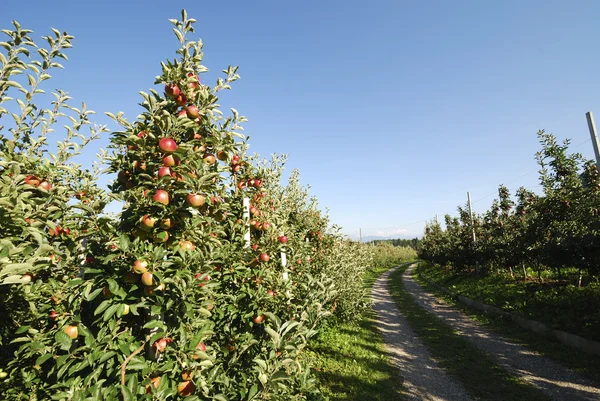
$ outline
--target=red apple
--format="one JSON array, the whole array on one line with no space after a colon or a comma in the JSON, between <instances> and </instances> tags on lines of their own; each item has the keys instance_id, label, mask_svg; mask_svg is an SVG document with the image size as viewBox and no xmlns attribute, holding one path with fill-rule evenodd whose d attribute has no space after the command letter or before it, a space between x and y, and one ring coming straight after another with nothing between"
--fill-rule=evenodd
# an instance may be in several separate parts
<instances>
[{"instance_id":1,"label":"red apple","mask_svg":"<svg viewBox=\"0 0 600 401\"><path fill-rule=\"evenodd\" d=\"M221 150L217 152L217 158L222 161L226 161L228 159L228 155L226 151Z\"/></svg>"},{"instance_id":2,"label":"red apple","mask_svg":"<svg viewBox=\"0 0 600 401\"><path fill-rule=\"evenodd\" d=\"M272 297L276 296L276 293L274 291L270 290L268 290L267 293L268 296Z\"/></svg>"},{"instance_id":3,"label":"red apple","mask_svg":"<svg viewBox=\"0 0 600 401\"><path fill-rule=\"evenodd\" d=\"M284 235L280 235L278 239L280 243L285 244L288 242L288 237Z\"/></svg>"},{"instance_id":4,"label":"red apple","mask_svg":"<svg viewBox=\"0 0 600 401\"><path fill-rule=\"evenodd\" d=\"M270 260L270 256L266 253L261 253L259 256L260 260L263 262L268 262Z\"/></svg>"},{"instance_id":5,"label":"red apple","mask_svg":"<svg viewBox=\"0 0 600 401\"><path fill-rule=\"evenodd\" d=\"M164 166L171 167L180 165L181 161L179 157L172 155L167 155L163 158L163 162Z\"/></svg>"},{"instance_id":6,"label":"red apple","mask_svg":"<svg viewBox=\"0 0 600 401\"><path fill-rule=\"evenodd\" d=\"M161 167L160 167L158 171L158 177L161 178L167 176L171 177L173 173L172 172L170 168L171 167L165 166Z\"/></svg>"},{"instance_id":7,"label":"red apple","mask_svg":"<svg viewBox=\"0 0 600 401\"><path fill-rule=\"evenodd\" d=\"M158 219L154 217L150 217L149 215L144 215L141 220L141 228L146 231L151 231Z\"/></svg>"},{"instance_id":8,"label":"red apple","mask_svg":"<svg viewBox=\"0 0 600 401\"><path fill-rule=\"evenodd\" d=\"M49 317L51 319L56 320L58 316L59 316L57 312L53 310L53 311L50 312Z\"/></svg>"},{"instance_id":9,"label":"red apple","mask_svg":"<svg viewBox=\"0 0 600 401\"><path fill-rule=\"evenodd\" d=\"M133 271L138 274L142 274L147 272L148 270L148 262L144 260L136 260L133 265Z\"/></svg>"},{"instance_id":10,"label":"red apple","mask_svg":"<svg viewBox=\"0 0 600 401\"><path fill-rule=\"evenodd\" d=\"M156 202L161 204L168 205L170 201L169 194L164 190L157 190L154 195L152 199Z\"/></svg>"},{"instance_id":11,"label":"red apple","mask_svg":"<svg viewBox=\"0 0 600 401\"><path fill-rule=\"evenodd\" d=\"M159 142L159 147L161 151L165 153L170 154L175 152L177 148L177 144L176 143L173 139L169 138L161 138Z\"/></svg>"},{"instance_id":12,"label":"red apple","mask_svg":"<svg viewBox=\"0 0 600 401\"><path fill-rule=\"evenodd\" d=\"M194 207L200 207L204 205L205 203L205 198L203 195L197 194L188 194L186 200L188 204Z\"/></svg>"},{"instance_id":13,"label":"red apple","mask_svg":"<svg viewBox=\"0 0 600 401\"><path fill-rule=\"evenodd\" d=\"M160 227L164 229L169 229L173 227L173 221L172 219L167 217L168 218L164 218L161 220Z\"/></svg>"},{"instance_id":14,"label":"red apple","mask_svg":"<svg viewBox=\"0 0 600 401\"><path fill-rule=\"evenodd\" d=\"M180 382L177 387L177 391L180 396L185 397L192 395L195 391L196 387L193 382L189 381L183 381L185 382Z\"/></svg>"},{"instance_id":15,"label":"red apple","mask_svg":"<svg viewBox=\"0 0 600 401\"><path fill-rule=\"evenodd\" d=\"M34 186L36 187L40 185L40 180L36 177L32 175L28 175L25 179L25 183L29 185Z\"/></svg>"},{"instance_id":16,"label":"red apple","mask_svg":"<svg viewBox=\"0 0 600 401\"><path fill-rule=\"evenodd\" d=\"M153 346L155 349L157 353L159 353L164 352L166 348L168 345L168 340L165 338L161 338L155 342Z\"/></svg>"},{"instance_id":17,"label":"red apple","mask_svg":"<svg viewBox=\"0 0 600 401\"><path fill-rule=\"evenodd\" d=\"M177 105L183 107L187 105L188 101L187 97L183 94L181 94L174 99Z\"/></svg>"},{"instance_id":18,"label":"red apple","mask_svg":"<svg viewBox=\"0 0 600 401\"><path fill-rule=\"evenodd\" d=\"M78 330L77 326L72 325L68 325L64 327L63 330L71 339L76 339L78 336Z\"/></svg>"},{"instance_id":19,"label":"red apple","mask_svg":"<svg viewBox=\"0 0 600 401\"><path fill-rule=\"evenodd\" d=\"M146 272L142 274L141 280L144 285L149 287L153 285L153 274L149 272Z\"/></svg>"},{"instance_id":20,"label":"red apple","mask_svg":"<svg viewBox=\"0 0 600 401\"><path fill-rule=\"evenodd\" d=\"M52 187L52 185L47 181L41 181L38 187L43 189L49 192Z\"/></svg>"},{"instance_id":21,"label":"red apple","mask_svg":"<svg viewBox=\"0 0 600 401\"><path fill-rule=\"evenodd\" d=\"M197 106L193 105L191 105L186 108L186 113L188 117L188 118L193 119L199 118L200 116L200 112Z\"/></svg>"},{"instance_id":22,"label":"red apple","mask_svg":"<svg viewBox=\"0 0 600 401\"><path fill-rule=\"evenodd\" d=\"M186 240L181 242L180 243L180 247L185 251L193 251L195 248L194 244L191 242Z\"/></svg>"},{"instance_id":23,"label":"red apple","mask_svg":"<svg viewBox=\"0 0 600 401\"><path fill-rule=\"evenodd\" d=\"M255 179L254 185L256 188L260 188L262 185L262 180L260 179Z\"/></svg>"},{"instance_id":24,"label":"red apple","mask_svg":"<svg viewBox=\"0 0 600 401\"><path fill-rule=\"evenodd\" d=\"M216 161L216 159L214 155L210 153L205 153L203 157L204 162L208 164L214 164Z\"/></svg>"},{"instance_id":25,"label":"red apple","mask_svg":"<svg viewBox=\"0 0 600 401\"><path fill-rule=\"evenodd\" d=\"M173 84L169 84L165 85L165 93L167 96L171 98L175 98L181 94L180 89L177 85Z\"/></svg>"},{"instance_id":26,"label":"red apple","mask_svg":"<svg viewBox=\"0 0 600 401\"><path fill-rule=\"evenodd\" d=\"M262 228L265 232L266 231L270 230L272 226L271 223L267 222L265 222L262 224Z\"/></svg>"},{"instance_id":27,"label":"red apple","mask_svg":"<svg viewBox=\"0 0 600 401\"><path fill-rule=\"evenodd\" d=\"M264 315L261 314L261 315L254 316L253 321L256 324L260 324L262 323L264 319Z\"/></svg>"},{"instance_id":28,"label":"red apple","mask_svg":"<svg viewBox=\"0 0 600 401\"><path fill-rule=\"evenodd\" d=\"M187 117L187 113L185 109L183 109L179 111L177 115L178 115L179 118L183 117Z\"/></svg>"},{"instance_id":29,"label":"red apple","mask_svg":"<svg viewBox=\"0 0 600 401\"><path fill-rule=\"evenodd\" d=\"M155 233L155 234L153 238L155 242L160 243L164 243L168 241L169 237L169 233L166 231L162 231Z\"/></svg>"}]
</instances>

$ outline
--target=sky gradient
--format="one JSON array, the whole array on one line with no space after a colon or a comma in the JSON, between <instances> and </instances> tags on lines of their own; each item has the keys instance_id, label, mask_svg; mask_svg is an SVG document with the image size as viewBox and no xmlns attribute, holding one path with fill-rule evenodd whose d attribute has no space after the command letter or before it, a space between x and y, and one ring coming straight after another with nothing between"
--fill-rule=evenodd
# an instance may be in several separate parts
<instances>
[{"instance_id":1,"label":"sky gradient","mask_svg":"<svg viewBox=\"0 0 600 401\"><path fill-rule=\"evenodd\" d=\"M131 121L141 112L139 91L147 91L160 73L160 61L174 57L178 44L167 19L179 18L182 7L197 21L194 39L201 38L205 44L204 64L211 70L201 78L211 84L228 65L239 65L241 78L220 100L224 110L233 107L249 119L245 133L251 136L251 150L265 156L275 153L289 154L288 170L299 168L302 180L348 235L384 235L422 236L425 221L447 213L456 214L456 207L465 203L467 190L471 192L476 213L487 210L499 184L506 184L512 192L521 186L537 190L538 178L534 154L540 149L535 132L542 128L561 139L572 138L573 150L594 158L584 112L593 111L600 118L599 76L600 56L600 1L546 1L529 0L479 1L308 1L291 3L279 1L183 2L144 1L64 2L20 1L0 1L0 28L10 28L10 20L18 20L24 28L33 29L35 38L48 34L51 26L76 36L64 71L56 72L48 90L60 87L99 113L95 121L117 129L102 113L123 111ZM96 146L107 147L108 135Z\"/></svg>"}]
</instances>

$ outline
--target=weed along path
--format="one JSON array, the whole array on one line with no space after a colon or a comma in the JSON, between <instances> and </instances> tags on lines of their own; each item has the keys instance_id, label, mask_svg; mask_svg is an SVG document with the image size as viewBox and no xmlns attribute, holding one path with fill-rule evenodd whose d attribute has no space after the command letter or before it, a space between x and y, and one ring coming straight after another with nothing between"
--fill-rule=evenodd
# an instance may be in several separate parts
<instances>
[{"instance_id":1,"label":"weed along path","mask_svg":"<svg viewBox=\"0 0 600 401\"><path fill-rule=\"evenodd\" d=\"M432 359L426 348L414 333L405 319L398 311L394 302L387 288L388 276L397 268L393 268L380 276L373 286L372 290L373 308L378 318L376 324L383 336L391 362L401 370L409 399L416 400L439 401L467 401L471 400L463 388L442 370Z\"/></svg>"},{"instance_id":2,"label":"weed along path","mask_svg":"<svg viewBox=\"0 0 600 401\"><path fill-rule=\"evenodd\" d=\"M554 400L567 400L571 401L580 400L600 400L600 385L595 384L557 363L514 342L489 331L478 323L436 297L425 292L423 288L413 280L412 275L414 264L404 271L402 279L407 292L414 297L418 304L450 326L455 332L466 338L478 348L489 354L498 364L541 390Z\"/></svg>"}]
</instances>

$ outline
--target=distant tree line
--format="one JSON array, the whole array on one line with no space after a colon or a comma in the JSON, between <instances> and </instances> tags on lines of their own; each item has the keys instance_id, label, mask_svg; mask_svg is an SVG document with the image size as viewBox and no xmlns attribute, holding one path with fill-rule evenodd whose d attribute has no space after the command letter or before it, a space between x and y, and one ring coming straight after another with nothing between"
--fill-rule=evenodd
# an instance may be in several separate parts
<instances>
[{"instance_id":1,"label":"distant tree line","mask_svg":"<svg viewBox=\"0 0 600 401\"><path fill-rule=\"evenodd\" d=\"M422 240L416 237L412 239L397 239L375 240L373 241L376 245L381 244L390 244L396 247L409 247L415 250L419 250Z\"/></svg>"}]
</instances>

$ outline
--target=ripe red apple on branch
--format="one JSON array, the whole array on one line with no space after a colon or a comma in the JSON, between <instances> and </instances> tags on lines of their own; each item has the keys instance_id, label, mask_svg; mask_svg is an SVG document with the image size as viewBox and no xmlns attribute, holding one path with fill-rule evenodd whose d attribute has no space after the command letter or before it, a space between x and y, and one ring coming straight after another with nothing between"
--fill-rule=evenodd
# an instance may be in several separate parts
<instances>
[{"instance_id":1,"label":"ripe red apple on branch","mask_svg":"<svg viewBox=\"0 0 600 401\"><path fill-rule=\"evenodd\" d=\"M186 381L179 383L177 387L177 392L180 396L185 397L189 396L193 394L196 388L196 387L193 382L189 381Z\"/></svg>"},{"instance_id":2,"label":"ripe red apple on branch","mask_svg":"<svg viewBox=\"0 0 600 401\"><path fill-rule=\"evenodd\" d=\"M198 107L194 105L190 105L185 109L187 114L188 118L192 119L196 119L200 117L200 112Z\"/></svg>"},{"instance_id":3,"label":"ripe red apple on branch","mask_svg":"<svg viewBox=\"0 0 600 401\"><path fill-rule=\"evenodd\" d=\"M141 220L141 228L145 231L151 231L155 225L158 219L154 217L150 217L149 215L144 215Z\"/></svg>"},{"instance_id":4,"label":"ripe red apple on branch","mask_svg":"<svg viewBox=\"0 0 600 401\"><path fill-rule=\"evenodd\" d=\"M210 153L205 153L203 157L204 162L208 164L214 164L216 161L216 159L214 155Z\"/></svg>"},{"instance_id":5,"label":"ripe red apple on branch","mask_svg":"<svg viewBox=\"0 0 600 401\"><path fill-rule=\"evenodd\" d=\"M148 270L148 262L144 260L136 260L133 265L133 271L138 274L142 274L147 272Z\"/></svg>"},{"instance_id":6,"label":"ripe red apple on branch","mask_svg":"<svg viewBox=\"0 0 600 401\"><path fill-rule=\"evenodd\" d=\"M40 182L40 185L39 183L38 187L43 189L47 191L51 191L49 190L53 187L52 186L49 182L44 180L45 181Z\"/></svg>"},{"instance_id":7,"label":"ripe red apple on branch","mask_svg":"<svg viewBox=\"0 0 600 401\"><path fill-rule=\"evenodd\" d=\"M71 339L76 339L78 336L78 330L77 326L72 325L68 325L64 327L63 330Z\"/></svg>"},{"instance_id":8,"label":"ripe red apple on branch","mask_svg":"<svg viewBox=\"0 0 600 401\"><path fill-rule=\"evenodd\" d=\"M165 86L165 94L168 96L166 97L175 98L181 94L180 88L177 85L173 84L168 84L166 85Z\"/></svg>"},{"instance_id":9,"label":"ripe red apple on branch","mask_svg":"<svg viewBox=\"0 0 600 401\"><path fill-rule=\"evenodd\" d=\"M141 280L144 285L148 287L152 286L153 284L153 274L149 272L146 272L142 274Z\"/></svg>"},{"instance_id":10,"label":"ripe red apple on branch","mask_svg":"<svg viewBox=\"0 0 600 401\"><path fill-rule=\"evenodd\" d=\"M168 155L163 158L163 162L164 166L171 167L180 165L181 161L179 157L174 155Z\"/></svg>"},{"instance_id":11,"label":"ripe red apple on branch","mask_svg":"<svg viewBox=\"0 0 600 401\"><path fill-rule=\"evenodd\" d=\"M175 152L177 148L177 144L176 143L173 139L169 138L163 138L159 140L159 149L163 152L167 154L171 154Z\"/></svg>"},{"instance_id":12,"label":"ripe red apple on branch","mask_svg":"<svg viewBox=\"0 0 600 401\"><path fill-rule=\"evenodd\" d=\"M188 194L186 198L187 203L192 206L195 207L200 207L204 205L206 200L204 196L200 194Z\"/></svg>"},{"instance_id":13,"label":"ripe red apple on branch","mask_svg":"<svg viewBox=\"0 0 600 401\"><path fill-rule=\"evenodd\" d=\"M157 190L152 198L155 202L167 205L169 204L170 200L169 194L164 190Z\"/></svg>"},{"instance_id":14,"label":"ripe red apple on branch","mask_svg":"<svg viewBox=\"0 0 600 401\"><path fill-rule=\"evenodd\" d=\"M31 175L27 175L25 179L25 183L29 185L34 186L36 187L40 185L40 179L35 176Z\"/></svg>"},{"instance_id":15,"label":"ripe red apple on branch","mask_svg":"<svg viewBox=\"0 0 600 401\"><path fill-rule=\"evenodd\" d=\"M171 167L165 166L161 167L160 167L158 171L158 177L161 178L165 177L166 176L170 177L174 175L170 168Z\"/></svg>"}]
</instances>

